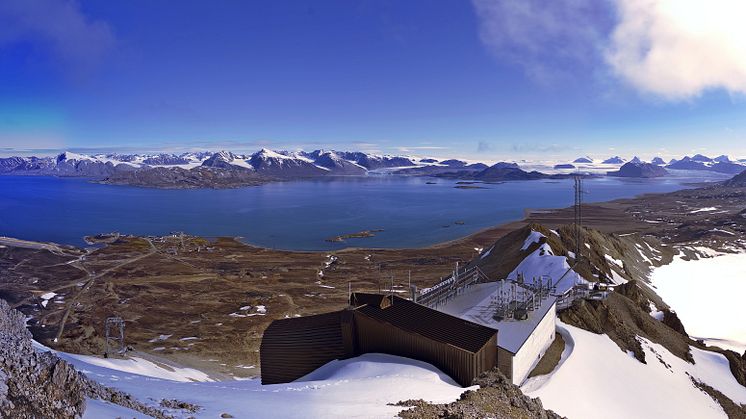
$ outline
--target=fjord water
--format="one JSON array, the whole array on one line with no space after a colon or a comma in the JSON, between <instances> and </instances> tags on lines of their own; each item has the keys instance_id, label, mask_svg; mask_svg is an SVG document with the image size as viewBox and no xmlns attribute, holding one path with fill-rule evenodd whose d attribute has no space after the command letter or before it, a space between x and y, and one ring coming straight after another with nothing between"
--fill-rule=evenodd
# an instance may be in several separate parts
<instances>
[{"instance_id":1,"label":"fjord water","mask_svg":"<svg viewBox=\"0 0 746 419\"><path fill-rule=\"evenodd\" d=\"M372 176L272 183L257 187L229 189L166 190L95 184L83 179L22 176L0 176L0 235L30 240L84 245L83 236L116 231L135 235L162 235L177 231L204 236L240 236L245 242L266 247L296 250L327 250L352 246L398 248L425 246L461 237L487 227L523 218L525 209L569 207L573 201L572 181L520 181L481 185L485 189L459 189L454 181L392 176ZM678 176L656 179L597 178L585 181L586 202L597 202L649 193L674 191L685 187L686 182L701 180ZM348 240L344 243L331 243L324 240L338 235L382 228L374 237Z\"/></svg>"}]
</instances>

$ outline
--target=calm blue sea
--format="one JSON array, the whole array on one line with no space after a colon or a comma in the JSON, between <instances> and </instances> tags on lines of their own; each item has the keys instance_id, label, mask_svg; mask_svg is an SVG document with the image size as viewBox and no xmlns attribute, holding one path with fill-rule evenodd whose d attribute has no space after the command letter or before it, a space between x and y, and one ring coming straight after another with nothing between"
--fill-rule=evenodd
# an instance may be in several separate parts
<instances>
[{"instance_id":1,"label":"calm blue sea","mask_svg":"<svg viewBox=\"0 0 746 419\"><path fill-rule=\"evenodd\" d=\"M567 207L573 203L572 181L524 181L485 185L486 189L456 189L454 181L388 176L374 176L274 183L258 187L224 190L164 190L93 184L86 180L44 177L0 176L0 235L32 240L84 245L82 236L115 231L140 235L161 235L176 231L205 236L241 236L245 242L268 247L297 250L327 250L351 246L403 248L423 246L461 237L487 227L522 218L526 209ZM597 202L655 192L667 192L683 188L685 183L702 180L681 176L648 180L632 180L601 178L586 181L586 202ZM375 237L349 240L344 244L325 242L326 238L368 229L385 229Z\"/></svg>"}]
</instances>

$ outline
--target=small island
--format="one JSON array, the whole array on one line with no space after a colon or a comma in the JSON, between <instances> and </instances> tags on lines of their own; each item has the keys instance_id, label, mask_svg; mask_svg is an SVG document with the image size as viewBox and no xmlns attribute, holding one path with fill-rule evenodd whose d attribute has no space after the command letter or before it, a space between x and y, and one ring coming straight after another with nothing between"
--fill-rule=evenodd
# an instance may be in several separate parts
<instances>
[{"instance_id":1,"label":"small island","mask_svg":"<svg viewBox=\"0 0 746 419\"><path fill-rule=\"evenodd\" d=\"M324 241L331 242L343 242L348 239L357 238L366 238L373 237L376 235L375 233L383 232L383 229L375 229L371 230L364 230L359 232L341 235L329 238Z\"/></svg>"}]
</instances>

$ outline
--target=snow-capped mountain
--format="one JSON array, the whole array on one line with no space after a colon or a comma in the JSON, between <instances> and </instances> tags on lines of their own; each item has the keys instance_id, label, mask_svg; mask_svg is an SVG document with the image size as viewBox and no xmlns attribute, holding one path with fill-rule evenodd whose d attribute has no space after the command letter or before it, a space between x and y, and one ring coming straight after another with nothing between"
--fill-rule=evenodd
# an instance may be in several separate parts
<instances>
[{"instance_id":1,"label":"snow-capped mountain","mask_svg":"<svg viewBox=\"0 0 746 419\"><path fill-rule=\"evenodd\" d=\"M692 161L705 163L709 163L713 162L713 159L710 158L701 154L695 154L691 159Z\"/></svg>"},{"instance_id":2,"label":"snow-capped mountain","mask_svg":"<svg viewBox=\"0 0 746 419\"><path fill-rule=\"evenodd\" d=\"M421 162L416 164L412 158L399 156L373 155L361 152L353 152L326 150L316 150L312 152L299 152L275 151L265 148L250 155L239 155L229 151L211 152L193 152L178 154L163 153L151 154L101 154L89 155L65 151L54 157L18 157L0 158L0 173L27 174L105 178L118 173L135 170L145 170L159 167L189 169L200 167L215 169L239 169L255 171L259 174L274 178L285 178L308 177L328 175L362 175L373 170L416 166L430 163Z\"/></svg>"},{"instance_id":3,"label":"snow-capped mountain","mask_svg":"<svg viewBox=\"0 0 746 419\"><path fill-rule=\"evenodd\" d=\"M221 151L214 154L202 162L201 166L214 168L227 169L239 169L254 170L253 166L247 162L243 156L239 156L227 151Z\"/></svg>"},{"instance_id":4,"label":"snow-capped mountain","mask_svg":"<svg viewBox=\"0 0 746 419\"><path fill-rule=\"evenodd\" d=\"M316 165L324 168L336 174L353 175L359 175L364 174L368 171L366 168L354 162L342 158L335 152L331 151L319 152L313 161Z\"/></svg>"},{"instance_id":5,"label":"snow-capped mountain","mask_svg":"<svg viewBox=\"0 0 746 419\"><path fill-rule=\"evenodd\" d=\"M254 177L265 181L326 176L364 175L374 171L414 176L440 176L470 179L477 173L487 169L500 171L513 170L502 163L491 167L481 163L471 163L458 159L417 158L409 156L377 155L354 151L316 150L310 152L300 151L278 151L264 148L250 155L236 154L230 151L140 154L97 154L91 155L65 151L53 157L16 157L0 158L0 174L20 174L83 177L95 179L153 179L159 175L170 179L214 177L218 170L242 170L256 173ZM713 159L703 155L696 155L678 160L674 159L667 165L659 156L653 159L651 164L676 170L698 170L737 174L746 169L746 164L732 160L726 154ZM603 161L603 165L623 165L627 160L616 156ZM583 162L584 167L593 165L591 157L580 157L574 162ZM200 168L199 173L169 173L174 170L190 170ZM146 175L142 172L155 168L163 169ZM635 156L630 163L639 164L644 163ZM554 167L556 169L573 168L568 164ZM132 176L127 176L131 172L137 172ZM607 170L609 166L599 166Z\"/></svg>"},{"instance_id":6,"label":"snow-capped mountain","mask_svg":"<svg viewBox=\"0 0 746 419\"><path fill-rule=\"evenodd\" d=\"M626 161L620 157L619 156L615 156L613 157L612 157L603 161L602 163L605 164L624 164Z\"/></svg>"},{"instance_id":7,"label":"snow-capped mountain","mask_svg":"<svg viewBox=\"0 0 746 419\"><path fill-rule=\"evenodd\" d=\"M400 156L380 155L374 155L361 152L335 152L342 158L351 161L369 170L374 170L388 168L408 167L417 165L412 158Z\"/></svg>"},{"instance_id":8,"label":"snow-capped mountain","mask_svg":"<svg viewBox=\"0 0 746 419\"><path fill-rule=\"evenodd\" d=\"M286 155L264 148L250 156L248 162L257 172L275 177L307 177L318 176L326 174L328 170L317 165L307 159Z\"/></svg>"},{"instance_id":9,"label":"snow-capped mountain","mask_svg":"<svg viewBox=\"0 0 746 419\"><path fill-rule=\"evenodd\" d=\"M686 156L679 160L672 160L666 168L670 169L679 170L709 171L727 174L736 174L740 173L746 169L746 165L732 162L730 160L727 156L721 156L716 159L712 159L706 156L698 154L692 157Z\"/></svg>"}]
</instances>

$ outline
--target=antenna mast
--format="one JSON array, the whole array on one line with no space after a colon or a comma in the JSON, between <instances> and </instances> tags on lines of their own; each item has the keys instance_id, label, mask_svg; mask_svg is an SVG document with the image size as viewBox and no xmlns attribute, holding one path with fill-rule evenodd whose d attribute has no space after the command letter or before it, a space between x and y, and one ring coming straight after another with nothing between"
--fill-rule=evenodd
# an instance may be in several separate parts
<instances>
[{"instance_id":1,"label":"antenna mast","mask_svg":"<svg viewBox=\"0 0 746 419\"><path fill-rule=\"evenodd\" d=\"M582 196L583 192L582 185L582 178L579 174L574 176L573 175L574 183L574 216L575 238L576 245L575 252L575 259L576 263L580 260L582 248L581 239L582 241L582 235L581 231L582 227Z\"/></svg>"}]
</instances>

